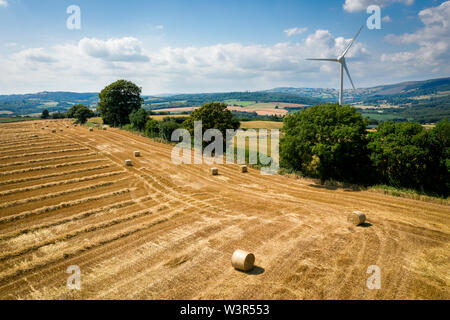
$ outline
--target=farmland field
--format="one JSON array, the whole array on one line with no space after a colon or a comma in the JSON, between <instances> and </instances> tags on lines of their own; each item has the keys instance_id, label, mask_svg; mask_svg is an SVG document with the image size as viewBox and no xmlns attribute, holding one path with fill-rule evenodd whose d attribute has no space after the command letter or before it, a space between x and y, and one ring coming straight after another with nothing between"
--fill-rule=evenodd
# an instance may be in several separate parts
<instances>
[{"instance_id":1,"label":"farmland field","mask_svg":"<svg viewBox=\"0 0 450 320\"><path fill-rule=\"evenodd\" d=\"M172 145L161 144L126 131L110 128L106 131L73 126L69 121L55 120L0 124L0 299L340 299L450 299L450 206L443 204L395 197L373 192L320 186L307 179L297 179L285 176L264 176L254 169L245 174L239 173L239 165L218 165L219 176L210 176L211 165L176 165L171 162ZM255 253L257 267L250 274L237 271L230 266L231 254L238 248ZM68 266L79 265L81 272L81 290L69 290L66 286ZM366 285L368 277L367 268L375 264L381 269L381 290L369 290ZM353 209L367 213L368 223L361 228L347 223L347 216ZM133 167L124 167L125 159L133 160ZM133 158L134 150L140 150L142 157Z\"/></svg>"},{"instance_id":2,"label":"farmland field","mask_svg":"<svg viewBox=\"0 0 450 320\"><path fill-rule=\"evenodd\" d=\"M2 116L4 117L0 117L0 123L4 123L17 122L27 121L39 119L39 117L8 117Z\"/></svg>"},{"instance_id":3,"label":"farmland field","mask_svg":"<svg viewBox=\"0 0 450 320\"><path fill-rule=\"evenodd\" d=\"M167 117L174 118L187 117L190 115L180 114L172 114L170 115L151 115L150 118L154 120L161 121L165 118Z\"/></svg>"},{"instance_id":4,"label":"farmland field","mask_svg":"<svg viewBox=\"0 0 450 320\"><path fill-rule=\"evenodd\" d=\"M377 113L362 113L362 115L363 117L373 119L379 121L388 121L392 120L396 118L396 116L391 114Z\"/></svg>"},{"instance_id":5,"label":"farmland field","mask_svg":"<svg viewBox=\"0 0 450 320\"><path fill-rule=\"evenodd\" d=\"M240 128L245 129L282 129L283 125L283 122L271 121L244 121L240 123Z\"/></svg>"},{"instance_id":6,"label":"farmland field","mask_svg":"<svg viewBox=\"0 0 450 320\"><path fill-rule=\"evenodd\" d=\"M233 105L244 107L250 106L256 103L256 101L243 101L235 99L228 99L230 100L226 100L223 102L231 106L235 106Z\"/></svg>"},{"instance_id":7,"label":"farmland field","mask_svg":"<svg viewBox=\"0 0 450 320\"><path fill-rule=\"evenodd\" d=\"M228 104L228 109L232 111L236 111L252 113L255 112L259 115L275 115L282 116L287 114L290 108L298 108L307 107L307 105L302 104L286 103L278 102L258 103L255 101L245 101L230 99L223 101ZM153 110L159 112L173 112L192 111L200 107L173 107L171 108L166 108Z\"/></svg>"}]
</instances>

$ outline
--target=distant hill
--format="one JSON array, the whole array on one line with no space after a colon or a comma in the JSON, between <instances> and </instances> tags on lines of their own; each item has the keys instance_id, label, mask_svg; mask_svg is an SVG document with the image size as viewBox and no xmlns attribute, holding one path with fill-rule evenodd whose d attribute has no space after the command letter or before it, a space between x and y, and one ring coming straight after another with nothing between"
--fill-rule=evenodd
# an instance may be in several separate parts
<instances>
[{"instance_id":1,"label":"distant hill","mask_svg":"<svg viewBox=\"0 0 450 320\"><path fill-rule=\"evenodd\" d=\"M283 93L256 92L232 92L228 93L183 94L165 96L143 96L144 100L144 107L148 109L153 109L199 106L209 102L216 101L223 102L227 100L255 101L264 102L280 102L312 105L322 102L317 99L291 94ZM0 95L0 114L9 115L26 115L40 113L43 109L47 109L51 112L63 112L70 108L72 105L80 103L89 106L93 108L97 106L98 100L98 93L51 92L40 92L42 93L29 94Z\"/></svg>"},{"instance_id":2,"label":"distant hill","mask_svg":"<svg viewBox=\"0 0 450 320\"><path fill-rule=\"evenodd\" d=\"M423 122L435 122L446 117L450 119L450 77L423 81L412 81L353 90L344 90L345 101L359 108L363 115L373 120L396 120L400 121L411 120ZM335 102L338 98L338 90L329 88L302 88L282 87L263 91L251 92L239 92L189 94L170 94L151 96L144 96L144 108L153 110L199 106L212 101L218 101L232 104L236 103L244 105L250 101L254 103L289 103L303 105L312 105L327 102ZM33 94L0 95L0 116L27 115L40 113L45 107L51 112L64 112L73 105L79 103L95 108L98 102L98 93L52 92L42 92ZM362 106L371 106L376 109L366 110Z\"/></svg>"},{"instance_id":3,"label":"distant hill","mask_svg":"<svg viewBox=\"0 0 450 320\"><path fill-rule=\"evenodd\" d=\"M441 93L450 94L450 77L443 78L420 81L413 81L405 82L389 85L385 85L368 88L359 88L355 90L348 89L344 90L344 96L345 100L351 103L364 102L376 103L377 102L383 103L387 100L391 100L398 103L400 99L406 99L421 96L437 94ZM303 88L281 87L264 91L276 93L275 92L292 94L319 99L326 101L336 101L338 98L339 90L331 88ZM403 103L410 102L405 100Z\"/></svg>"},{"instance_id":4,"label":"distant hill","mask_svg":"<svg viewBox=\"0 0 450 320\"><path fill-rule=\"evenodd\" d=\"M433 94L444 91L450 91L450 78L441 78L439 79L435 79L423 81L413 81L400 83L392 85L380 86L375 87L371 89L371 95L397 95L401 94L406 95L413 97L413 96Z\"/></svg>"},{"instance_id":5,"label":"distant hill","mask_svg":"<svg viewBox=\"0 0 450 320\"><path fill-rule=\"evenodd\" d=\"M96 106L98 99L98 93L86 93L64 92L39 92L41 93L26 94L0 95L0 111L5 111L12 112L13 115L23 115L39 113L45 108L52 112L65 111L75 104L81 103L87 106Z\"/></svg>"},{"instance_id":6,"label":"distant hill","mask_svg":"<svg viewBox=\"0 0 450 320\"><path fill-rule=\"evenodd\" d=\"M437 122L445 118L450 119L450 78L442 78L423 81L413 81L405 82L389 85L385 85L368 88L362 88L355 90L344 90L344 98L346 103L349 103L357 107L362 114L374 122L390 120L397 121L414 121L422 123L432 123ZM307 88L292 88L284 87L268 90L265 92L294 94L317 99L328 102L333 102L337 101L339 92L335 89ZM372 109L368 109L367 106L372 106Z\"/></svg>"},{"instance_id":7,"label":"distant hill","mask_svg":"<svg viewBox=\"0 0 450 320\"><path fill-rule=\"evenodd\" d=\"M182 94L165 97L150 97L146 99L145 103L148 108L153 110L171 108L187 107L200 106L206 103L218 101L216 102L247 101L252 101L262 103L277 102L310 105L321 103L321 100L313 98L300 96L301 95L279 92L269 92L259 91L257 92L240 92L218 93L190 94Z\"/></svg>"}]
</instances>

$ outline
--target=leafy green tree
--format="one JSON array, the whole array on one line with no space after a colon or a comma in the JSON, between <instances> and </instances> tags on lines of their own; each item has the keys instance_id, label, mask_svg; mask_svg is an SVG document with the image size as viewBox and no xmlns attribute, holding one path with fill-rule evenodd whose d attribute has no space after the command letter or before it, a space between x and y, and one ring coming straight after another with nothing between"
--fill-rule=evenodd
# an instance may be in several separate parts
<instances>
[{"instance_id":1,"label":"leafy green tree","mask_svg":"<svg viewBox=\"0 0 450 320\"><path fill-rule=\"evenodd\" d=\"M183 124L184 121L188 119L188 117L174 117L166 116L168 117L164 117L162 121L173 121L178 123L179 124Z\"/></svg>"},{"instance_id":2,"label":"leafy green tree","mask_svg":"<svg viewBox=\"0 0 450 320\"><path fill-rule=\"evenodd\" d=\"M86 123L87 119L94 116L94 114L92 110L85 106L82 106L77 109L74 115L74 118L78 120L76 121L81 124L82 124Z\"/></svg>"},{"instance_id":3,"label":"leafy green tree","mask_svg":"<svg viewBox=\"0 0 450 320\"><path fill-rule=\"evenodd\" d=\"M436 125L429 133L429 147L430 153L428 158L430 163L427 166L426 179L425 186L428 190L436 192L446 197L449 195L450 187L450 121L445 119L436 124Z\"/></svg>"},{"instance_id":4,"label":"leafy green tree","mask_svg":"<svg viewBox=\"0 0 450 320\"><path fill-rule=\"evenodd\" d=\"M119 80L104 88L99 95L98 109L102 118L104 123L113 126L120 126L131 123L129 117L130 113L140 108L143 101L140 95L141 93L141 88L129 81L123 80Z\"/></svg>"},{"instance_id":5,"label":"leafy green tree","mask_svg":"<svg viewBox=\"0 0 450 320\"><path fill-rule=\"evenodd\" d=\"M280 142L280 158L282 166L301 171L307 175L317 177L324 181L331 178L342 181L359 182L369 182L370 164L367 151L367 140L366 136L367 122L353 107L336 104L327 104L314 106L303 111L294 113L285 117L283 129L285 135Z\"/></svg>"},{"instance_id":6,"label":"leafy green tree","mask_svg":"<svg viewBox=\"0 0 450 320\"><path fill-rule=\"evenodd\" d=\"M170 141L173 131L182 127L181 124L178 123L174 121L160 121L158 125L158 129L160 138Z\"/></svg>"},{"instance_id":7,"label":"leafy green tree","mask_svg":"<svg viewBox=\"0 0 450 320\"><path fill-rule=\"evenodd\" d=\"M148 113L145 109L141 108L140 107L139 109L132 111L129 117L130 121L134 128L135 128L141 131L145 129L145 126L149 118L149 114Z\"/></svg>"},{"instance_id":8,"label":"leafy green tree","mask_svg":"<svg viewBox=\"0 0 450 320\"><path fill-rule=\"evenodd\" d=\"M75 104L77 105L73 105L66 113L66 116L69 118L75 118L75 114L78 109L83 107L87 107L82 104Z\"/></svg>"},{"instance_id":9,"label":"leafy green tree","mask_svg":"<svg viewBox=\"0 0 450 320\"><path fill-rule=\"evenodd\" d=\"M50 115L49 116L49 112L48 109L44 109L42 112L41 117L43 119L48 119Z\"/></svg>"},{"instance_id":10,"label":"leafy green tree","mask_svg":"<svg viewBox=\"0 0 450 320\"><path fill-rule=\"evenodd\" d=\"M370 157L376 168L377 175L382 182L393 186L419 189L424 189L424 182L426 177L428 158L430 153L427 134L426 130L419 123L405 122L398 123L390 122L385 122L380 124L376 132L370 136L370 142L368 146L371 152Z\"/></svg>"},{"instance_id":11,"label":"leafy green tree","mask_svg":"<svg viewBox=\"0 0 450 320\"><path fill-rule=\"evenodd\" d=\"M194 110L191 114L188 119L183 122L183 127L187 129L193 136L194 132L194 121L202 121L202 127L203 133L209 129L217 129L222 132L225 139L226 133L226 129L238 129L240 125L239 121L233 118L231 111L227 109L227 104L217 102L213 102L204 105L198 109Z\"/></svg>"},{"instance_id":12,"label":"leafy green tree","mask_svg":"<svg viewBox=\"0 0 450 320\"><path fill-rule=\"evenodd\" d=\"M67 113L56 112L51 115L52 119L62 119L67 117L66 114Z\"/></svg>"},{"instance_id":13,"label":"leafy green tree","mask_svg":"<svg viewBox=\"0 0 450 320\"><path fill-rule=\"evenodd\" d=\"M152 138L160 136L159 135L159 122L155 120L151 119L150 119L146 122L145 129L145 135Z\"/></svg>"}]
</instances>

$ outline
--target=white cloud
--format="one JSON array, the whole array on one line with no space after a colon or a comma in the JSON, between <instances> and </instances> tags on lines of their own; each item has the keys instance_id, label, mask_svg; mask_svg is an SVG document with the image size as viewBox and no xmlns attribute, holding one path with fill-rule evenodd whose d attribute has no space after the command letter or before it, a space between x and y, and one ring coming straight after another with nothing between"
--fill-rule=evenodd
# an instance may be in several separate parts
<instances>
[{"instance_id":1,"label":"white cloud","mask_svg":"<svg viewBox=\"0 0 450 320\"><path fill-rule=\"evenodd\" d=\"M284 42L271 45L244 45L240 43L229 43L198 47L166 47L150 50L138 39L132 37L108 39L85 38L76 43L69 43L52 47L21 50L14 54L0 56L0 75L0 87L3 92L29 92L46 90L99 91L106 85L120 78L128 79L143 87L144 95L165 92L210 92L244 90L257 90L282 86L307 87L338 87L339 69L336 63L306 61L305 58L333 58L342 53L350 39L333 35L327 30L316 30L297 42ZM427 77L431 78L448 75L450 71L449 37L450 5L449 1L440 6L423 10L418 14L425 26L415 32L396 36L392 35L387 39L418 47L408 51L400 47L398 52L383 54L368 50L364 44L364 33L357 41L347 55L350 72L357 87L377 85L382 83L408 80Z\"/></svg>"},{"instance_id":2,"label":"white cloud","mask_svg":"<svg viewBox=\"0 0 450 320\"><path fill-rule=\"evenodd\" d=\"M80 40L79 47L83 53L89 56L109 61L127 61L132 62L141 61L148 61L148 57L142 54L142 43L138 39L130 37L126 37L124 38L115 38L104 41L93 38L84 38Z\"/></svg>"},{"instance_id":3,"label":"white cloud","mask_svg":"<svg viewBox=\"0 0 450 320\"><path fill-rule=\"evenodd\" d=\"M406 5L410 5L414 3L414 0L345 0L345 2L343 6L344 10L348 12L358 12L366 10L370 5L377 5L381 7L386 7L395 3L403 3Z\"/></svg>"},{"instance_id":4,"label":"white cloud","mask_svg":"<svg viewBox=\"0 0 450 320\"><path fill-rule=\"evenodd\" d=\"M383 17L382 20L384 22L388 23L392 22L392 20L390 16L388 15L387 15Z\"/></svg>"},{"instance_id":5,"label":"white cloud","mask_svg":"<svg viewBox=\"0 0 450 320\"><path fill-rule=\"evenodd\" d=\"M238 43L218 44L200 47L167 47L154 51L150 51L142 47L142 43L136 38L122 38L105 40L85 38L74 44L60 45L45 49L39 48L23 50L8 57L0 57L0 73L9 75L0 79L0 86L4 92L9 90L13 92L52 90L89 91L99 90L109 83L120 78L125 78L134 81L144 88L144 93L173 92L202 92L236 90L255 90L277 86L312 86L317 85L334 86L338 68L333 64L322 64L304 60L309 57L336 57L343 50L350 39L335 37L327 30L318 30L299 43L280 43L269 46L261 45L245 45ZM347 56L357 61L367 55L367 51L362 44L357 42ZM357 78L358 74L356 69L352 75Z\"/></svg>"},{"instance_id":6,"label":"white cloud","mask_svg":"<svg viewBox=\"0 0 450 320\"><path fill-rule=\"evenodd\" d=\"M290 37L295 35L299 35L307 31L309 29L306 27L300 28L294 27L296 28L292 28L284 30L284 34L285 32L288 37Z\"/></svg>"},{"instance_id":7,"label":"white cloud","mask_svg":"<svg viewBox=\"0 0 450 320\"><path fill-rule=\"evenodd\" d=\"M7 7L8 6L8 2L5 0L0 0L0 7Z\"/></svg>"},{"instance_id":8,"label":"white cloud","mask_svg":"<svg viewBox=\"0 0 450 320\"><path fill-rule=\"evenodd\" d=\"M158 30L163 30L164 28L164 26L162 25L157 25L156 28Z\"/></svg>"},{"instance_id":9,"label":"white cloud","mask_svg":"<svg viewBox=\"0 0 450 320\"><path fill-rule=\"evenodd\" d=\"M389 35L385 38L390 42L418 46L418 49L410 51L405 51L389 54L384 54L381 61L388 62L394 62L403 64L414 70L430 70L438 72L450 72L449 59L450 61L450 1L446 1L439 6L425 9L419 12L419 18L425 26L413 33L408 33L401 35Z\"/></svg>"},{"instance_id":10,"label":"white cloud","mask_svg":"<svg viewBox=\"0 0 450 320\"><path fill-rule=\"evenodd\" d=\"M57 59L46 53L44 49L42 48L33 48L29 49L23 50L14 55L16 56L15 57L24 61L24 62L35 63L52 63L57 62Z\"/></svg>"}]
</instances>

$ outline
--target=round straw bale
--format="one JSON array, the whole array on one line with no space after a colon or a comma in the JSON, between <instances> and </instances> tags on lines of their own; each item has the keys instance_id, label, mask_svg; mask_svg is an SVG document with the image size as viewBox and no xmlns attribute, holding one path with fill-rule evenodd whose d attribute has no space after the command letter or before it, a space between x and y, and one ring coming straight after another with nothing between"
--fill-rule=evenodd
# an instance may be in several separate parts
<instances>
[{"instance_id":1,"label":"round straw bale","mask_svg":"<svg viewBox=\"0 0 450 320\"><path fill-rule=\"evenodd\" d=\"M211 168L211 172L213 176L214 176L218 175L218 168Z\"/></svg>"},{"instance_id":2,"label":"round straw bale","mask_svg":"<svg viewBox=\"0 0 450 320\"><path fill-rule=\"evenodd\" d=\"M251 253L241 250L238 249L233 253L231 261L233 267L236 269L247 272L253 269L255 260L255 256Z\"/></svg>"},{"instance_id":3,"label":"round straw bale","mask_svg":"<svg viewBox=\"0 0 450 320\"><path fill-rule=\"evenodd\" d=\"M125 160L125 165L128 166L132 166L132 161L130 160Z\"/></svg>"},{"instance_id":4,"label":"round straw bale","mask_svg":"<svg viewBox=\"0 0 450 320\"><path fill-rule=\"evenodd\" d=\"M134 153L135 157L140 157L140 151L135 151Z\"/></svg>"},{"instance_id":5,"label":"round straw bale","mask_svg":"<svg viewBox=\"0 0 450 320\"><path fill-rule=\"evenodd\" d=\"M241 168L241 172L243 173L247 173L248 171L248 169L246 165L242 165Z\"/></svg>"},{"instance_id":6,"label":"round straw bale","mask_svg":"<svg viewBox=\"0 0 450 320\"><path fill-rule=\"evenodd\" d=\"M357 226L362 224L366 221L366 217L364 213L360 211L353 211L348 217L348 221L354 225Z\"/></svg>"}]
</instances>

